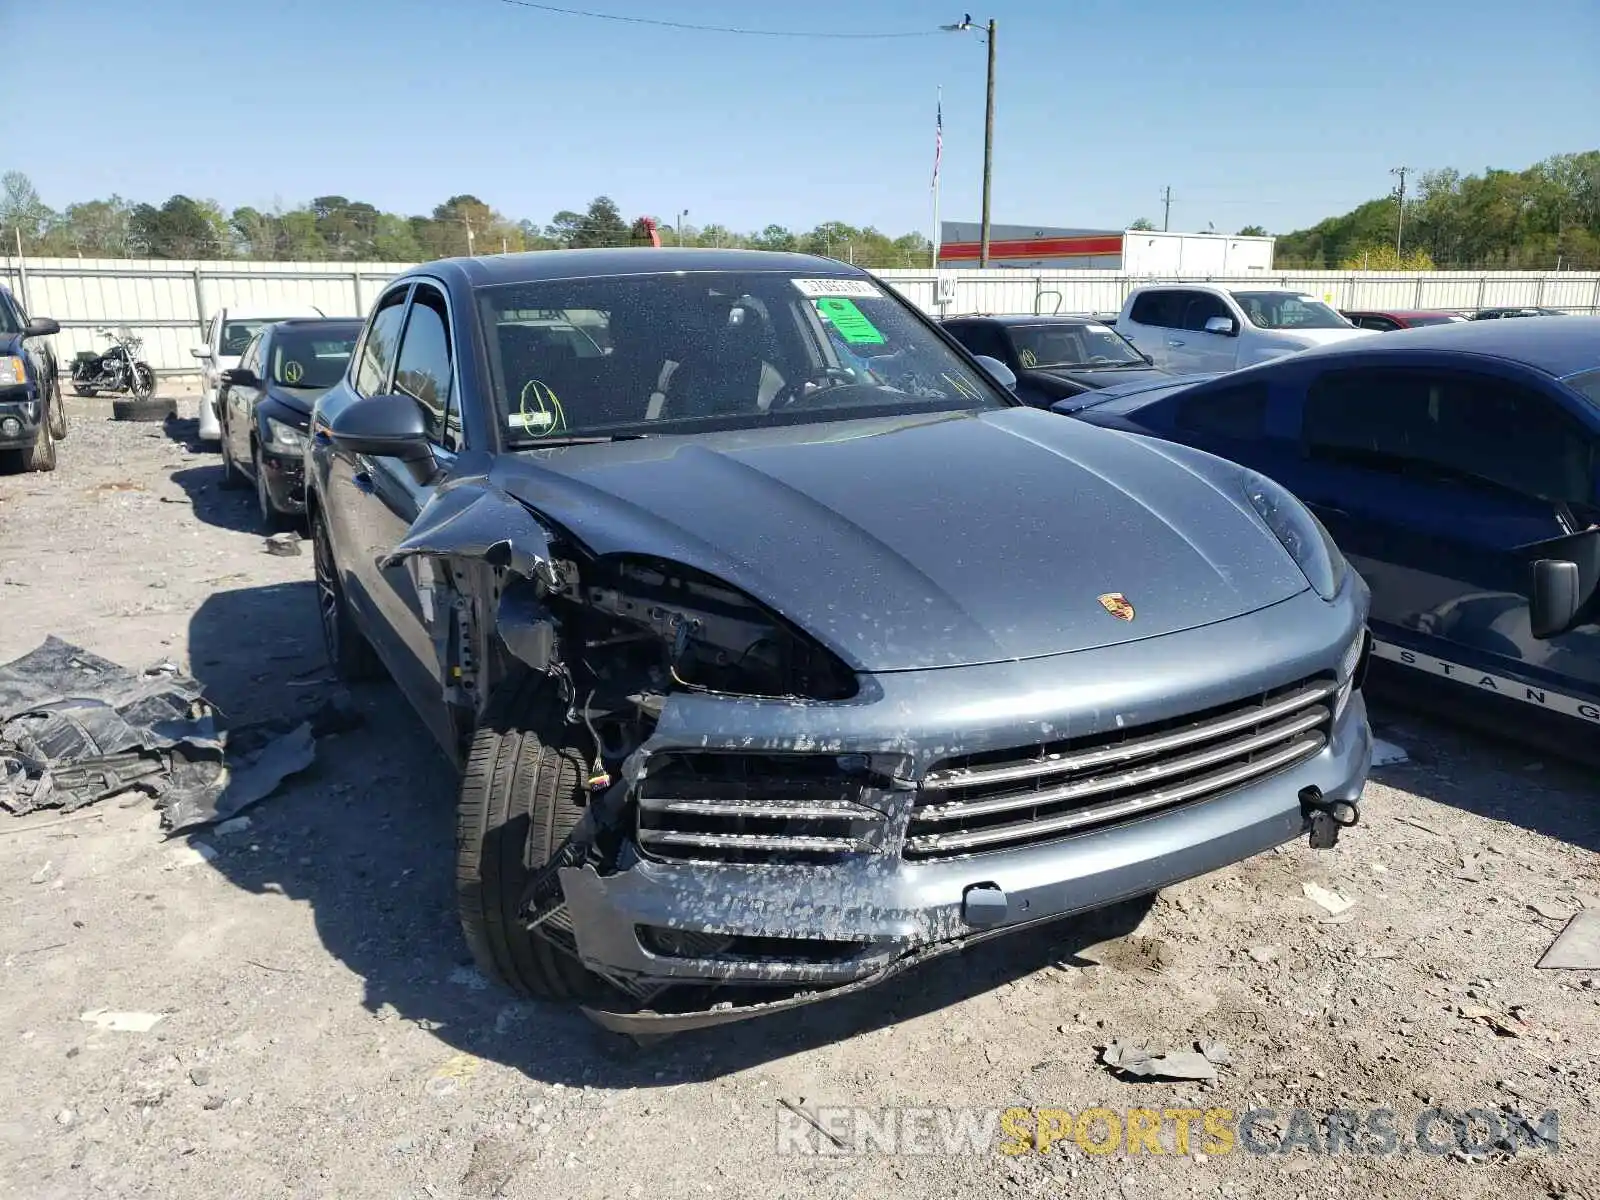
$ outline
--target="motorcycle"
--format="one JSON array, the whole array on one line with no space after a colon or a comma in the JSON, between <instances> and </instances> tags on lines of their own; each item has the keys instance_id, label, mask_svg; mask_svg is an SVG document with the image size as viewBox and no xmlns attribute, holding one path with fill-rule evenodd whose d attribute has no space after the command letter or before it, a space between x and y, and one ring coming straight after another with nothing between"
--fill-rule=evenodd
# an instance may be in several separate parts
<instances>
[{"instance_id":1,"label":"motorcycle","mask_svg":"<svg viewBox=\"0 0 1600 1200\"><path fill-rule=\"evenodd\" d=\"M79 351L72 366L71 379L74 391L78 396L92 397L101 392L129 392L136 399L147 399L154 390L155 376L149 364L137 357L143 341L125 327L117 332L103 327L96 331L113 344L100 355L90 351Z\"/></svg>"}]
</instances>

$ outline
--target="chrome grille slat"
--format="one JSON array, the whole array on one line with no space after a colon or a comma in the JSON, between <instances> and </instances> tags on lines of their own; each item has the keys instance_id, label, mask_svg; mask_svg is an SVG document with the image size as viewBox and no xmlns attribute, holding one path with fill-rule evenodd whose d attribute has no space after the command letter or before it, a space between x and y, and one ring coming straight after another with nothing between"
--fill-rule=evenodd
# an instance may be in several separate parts
<instances>
[{"instance_id":1,"label":"chrome grille slat","mask_svg":"<svg viewBox=\"0 0 1600 1200\"><path fill-rule=\"evenodd\" d=\"M951 855L1004 843L1031 842L1095 825L1101 825L1165 807L1206 794L1223 791L1311 757L1322 749L1328 739L1322 732L1308 732L1270 754L1179 784L1098 805L1070 810L1045 818L955 833L921 835L908 839L904 850L909 857L920 858Z\"/></svg>"},{"instance_id":2,"label":"chrome grille slat","mask_svg":"<svg viewBox=\"0 0 1600 1200\"><path fill-rule=\"evenodd\" d=\"M913 822L948 821L1045 806L1143 785L1208 767L1231 758L1253 753L1318 726L1329 719L1329 709L1319 705L1247 736L1222 742L1193 753L1142 765L1110 774L1098 775L1043 790L1015 792L982 799L919 806L913 813Z\"/></svg>"},{"instance_id":3,"label":"chrome grille slat","mask_svg":"<svg viewBox=\"0 0 1600 1200\"><path fill-rule=\"evenodd\" d=\"M1285 716L1320 701L1335 691L1337 685L1334 680L1315 680L1264 703L1236 709L1213 719L1195 722L1170 731L1134 738L1104 747L985 768L955 768L931 772L921 785L925 791L983 787L1096 768L1140 757L1163 754Z\"/></svg>"},{"instance_id":4,"label":"chrome grille slat","mask_svg":"<svg viewBox=\"0 0 1600 1200\"><path fill-rule=\"evenodd\" d=\"M772 819L881 820L882 814L866 807L845 801L729 800L709 798L669 797L644 795L639 798L640 807L646 811L688 816L768 818Z\"/></svg>"},{"instance_id":5,"label":"chrome grille slat","mask_svg":"<svg viewBox=\"0 0 1600 1200\"><path fill-rule=\"evenodd\" d=\"M639 829L637 835L640 842L654 846L690 847L711 850L748 850L770 852L815 853L843 853L865 848L858 839L843 837L772 835L741 833L690 833L671 830Z\"/></svg>"}]
</instances>

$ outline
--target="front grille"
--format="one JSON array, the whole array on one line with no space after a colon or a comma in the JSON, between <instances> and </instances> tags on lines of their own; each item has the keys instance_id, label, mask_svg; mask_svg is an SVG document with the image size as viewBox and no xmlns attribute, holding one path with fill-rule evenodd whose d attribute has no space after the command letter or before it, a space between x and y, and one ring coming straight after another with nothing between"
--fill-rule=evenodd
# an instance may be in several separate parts
<instances>
[{"instance_id":1,"label":"front grille","mask_svg":"<svg viewBox=\"0 0 1600 1200\"><path fill-rule=\"evenodd\" d=\"M871 942L809 938L718 934L656 926L639 925L635 929L643 949L656 956L686 959L711 959L752 963L779 963L800 965L845 962L858 957L872 946Z\"/></svg>"},{"instance_id":2,"label":"front grille","mask_svg":"<svg viewBox=\"0 0 1600 1200\"><path fill-rule=\"evenodd\" d=\"M822 863L879 846L884 813L861 802L863 790L874 781L866 765L826 754L763 754L670 752L652 757L638 791L637 841L642 853L658 859L748 863Z\"/></svg>"},{"instance_id":3,"label":"front grille","mask_svg":"<svg viewBox=\"0 0 1600 1200\"><path fill-rule=\"evenodd\" d=\"M902 851L907 860L934 860L1048 841L1138 818L1156 810L1202 801L1310 758L1327 745L1335 680L1320 676L1237 703L1172 721L1036 747L1029 753L1010 751L945 760L934 765L923 781Z\"/></svg>"}]
</instances>

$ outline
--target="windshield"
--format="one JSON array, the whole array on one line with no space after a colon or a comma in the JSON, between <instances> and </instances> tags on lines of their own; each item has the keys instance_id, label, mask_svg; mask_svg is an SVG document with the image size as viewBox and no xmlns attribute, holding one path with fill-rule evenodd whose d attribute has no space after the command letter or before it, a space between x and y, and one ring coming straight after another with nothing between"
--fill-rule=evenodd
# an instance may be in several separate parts
<instances>
[{"instance_id":1,"label":"windshield","mask_svg":"<svg viewBox=\"0 0 1600 1200\"><path fill-rule=\"evenodd\" d=\"M1047 324L1008 327L1008 333L1022 368L1109 366L1145 366L1145 360L1129 343L1109 327L1096 323L1055 322Z\"/></svg>"},{"instance_id":2,"label":"windshield","mask_svg":"<svg viewBox=\"0 0 1600 1200\"><path fill-rule=\"evenodd\" d=\"M1600 406L1600 368L1598 368L1565 377L1564 382L1593 403Z\"/></svg>"},{"instance_id":3,"label":"windshield","mask_svg":"<svg viewBox=\"0 0 1600 1200\"><path fill-rule=\"evenodd\" d=\"M226 321L223 326L219 353L224 356L241 356L251 338L260 330L273 323L273 318L237 320Z\"/></svg>"},{"instance_id":4,"label":"windshield","mask_svg":"<svg viewBox=\"0 0 1600 1200\"><path fill-rule=\"evenodd\" d=\"M860 276L823 278L778 272L676 272L492 286L478 290L481 318L487 332L497 401L511 444L528 447L555 439L677 433L842 419L1009 406L1011 399L970 368L888 289Z\"/></svg>"},{"instance_id":5,"label":"windshield","mask_svg":"<svg viewBox=\"0 0 1600 1200\"><path fill-rule=\"evenodd\" d=\"M331 387L342 378L360 329L359 324L325 329L282 328L274 333L271 344L270 381L277 384L298 389L325 389Z\"/></svg>"},{"instance_id":6,"label":"windshield","mask_svg":"<svg viewBox=\"0 0 1600 1200\"><path fill-rule=\"evenodd\" d=\"M1252 323L1259 328L1280 330L1352 328L1352 324L1332 308L1311 296L1285 292L1232 292L1233 296Z\"/></svg>"}]
</instances>

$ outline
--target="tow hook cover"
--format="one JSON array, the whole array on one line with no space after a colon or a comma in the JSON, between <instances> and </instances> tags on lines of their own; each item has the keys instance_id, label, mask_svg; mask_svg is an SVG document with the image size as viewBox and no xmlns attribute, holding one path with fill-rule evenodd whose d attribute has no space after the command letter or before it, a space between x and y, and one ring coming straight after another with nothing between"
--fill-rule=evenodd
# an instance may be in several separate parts
<instances>
[{"instance_id":1,"label":"tow hook cover","mask_svg":"<svg viewBox=\"0 0 1600 1200\"><path fill-rule=\"evenodd\" d=\"M963 919L970 926L990 926L1004 921L1008 913L1009 905L1006 893L994 883L980 883L965 888L963 895Z\"/></svg>"}]
</instances>

